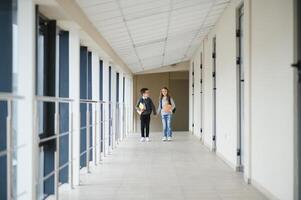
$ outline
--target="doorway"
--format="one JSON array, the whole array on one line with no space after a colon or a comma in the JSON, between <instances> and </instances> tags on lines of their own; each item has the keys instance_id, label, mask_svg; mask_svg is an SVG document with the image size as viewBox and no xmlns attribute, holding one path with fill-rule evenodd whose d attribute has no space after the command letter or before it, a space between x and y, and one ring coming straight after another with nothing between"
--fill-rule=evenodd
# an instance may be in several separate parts
<instances>
[{"instance_id":1,"label":"doorway","mask_svg":"<svg viewBox=\"0 0 301 200\"><path fill-rule=\"evenodd\" d=\"M237 88L238 106L238 127L237 148L237 157L238 169L239 171L243 171L244 161L244 104L244 95L245 91L244 76L244 51L243 53L244 45L244 41L243 43L244 37L244 25L243 27L244 19L244 7L242 4L237 11L237 29L236 33L237 41L237 82L238 90Z\"/></svg>"},{"instance_id":2,"label":"doorway","mask_svg":"<svg viewBox=\"0 0 301 200\"><path fill-rule=\"evenodd\" d=\"M216 37L214 37L212 43L213 41L212 52L212 57L213 67L212 71L213 83L213 101L213 110L212 117L213 117L212 121L213 129L212 127L213 134L212 139L213 141L212 146L212 150L215 151L216 151Z\"/></svg>"}]
</instances>

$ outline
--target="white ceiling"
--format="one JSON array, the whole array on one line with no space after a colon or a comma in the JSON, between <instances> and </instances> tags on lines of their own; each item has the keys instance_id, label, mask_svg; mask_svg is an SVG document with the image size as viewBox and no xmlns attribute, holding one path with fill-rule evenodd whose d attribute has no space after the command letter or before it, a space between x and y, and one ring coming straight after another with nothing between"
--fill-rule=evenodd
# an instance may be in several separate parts
<instances>
[{"instance_id":1,"label":"white ceiling","mask_svg":"<svg viewBox=\"0 0 301 200\"><path fill-rule=\"evenodd\" d=\"M215 24L230 0L76 0L91 21L116 52L130 68L134 72L139 72L189 60L200 43L202 39L210 30Z\"/></svg>"}]
</instances>

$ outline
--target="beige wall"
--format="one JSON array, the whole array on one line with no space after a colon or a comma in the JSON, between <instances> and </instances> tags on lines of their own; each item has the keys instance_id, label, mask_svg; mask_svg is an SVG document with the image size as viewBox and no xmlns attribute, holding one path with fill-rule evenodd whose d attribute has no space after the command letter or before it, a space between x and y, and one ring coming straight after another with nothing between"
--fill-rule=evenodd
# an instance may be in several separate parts
<instances>
[{"instance_id":1,"label":"beige wall","mask_svg":"<svg viewBox=\"0 0 301 200\"><path fill-rule=\"evenodd\" d=\"M160 89L165 86L169 88L174 99L176 104L177 110L174 116L172 125L174 131L188 131L188 125L189 99L189 95L188 91L189 87L189 79L187 70L182 72L161 73L138 75L134 76L134 105L140 96L140 89L144 87L149 88L151 94L150 95L157 109L158 106L158 101ZM150 131L162 131L162 127L161 118L157 116L152 115ZM140 122L138 114L135 113L135 122L136 132L140 132Z\"/></svg>"}]
</instances>

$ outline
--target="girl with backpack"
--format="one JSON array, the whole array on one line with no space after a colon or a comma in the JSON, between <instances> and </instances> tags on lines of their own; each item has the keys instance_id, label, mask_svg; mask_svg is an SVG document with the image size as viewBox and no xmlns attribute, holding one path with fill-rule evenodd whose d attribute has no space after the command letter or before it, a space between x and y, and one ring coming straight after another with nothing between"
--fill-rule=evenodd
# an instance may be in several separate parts
<instances>
[{"instance_id":1,"label":"girl with backpack","mask_svg":"<svg viewBox=\"0 0 301 200\"><path fill-rule=\"evenodd\" d=\"M160 92L159 100L159 104L157 113L160 113L161 115L162 122L163 126L163 136L162 141L171 141L172 139L172 133L171 122L173 113L175 113L175 109L176 109L175 103L173 99L169 94L169 91L167 87L163 87Z\"/></svg>"}]
</instances>

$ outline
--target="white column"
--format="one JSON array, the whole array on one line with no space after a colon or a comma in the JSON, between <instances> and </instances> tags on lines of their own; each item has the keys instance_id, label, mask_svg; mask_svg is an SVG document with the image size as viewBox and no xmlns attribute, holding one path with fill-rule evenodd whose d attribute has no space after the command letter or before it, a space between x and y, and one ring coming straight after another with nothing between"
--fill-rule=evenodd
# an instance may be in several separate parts
<instances>
[{"instance_id":1,"label":"white column","mask_svg":"<svg viewBox=\"0 0 301 200\"><path fill-rule=\"evenodd\" d=\"M112 132L112 147L115 148L116 146L116 133L117 135L116 128L116 121L117 123L116 114L116 71L115 67L112 66L111 76L112 80L111 95L111 101L113 102L112 107L112 117L113 121L112 128L113 129Z\"/></svg>"},{"instance_id":2,"label":"white column","mask_svg":"<svg viewBox=\"0 0 301 200\"><path fill-rule=\"evenodd\" d=\"M94 147L93 154L93 161L95 165L100 159L100 126L101 128L100 119L101 119L100 112L100 106L98 103L96 106L96 110L93 111L94 112L92 116L93 116L93 124L96 123L93 127L93 137L92 142L93 140L93 145L97 145ZM92 52L92 99L98 101L99 99L99 89L100 91L99 84L99 78L100 72L99 59L98 55L94 52Z\"/></svg>"},{"instance_id":3,"label":"white column","mask_svg":"<svg viewBox=\"0 0 301 200\"><path fill-rule=\"evenodd\" d=\"M120 103L121 103L119 107L120 121L119 125L120 129L119 128L120 132L120 140L123 140L124 134L125 136L124 129L124 124L125 118L124 113L123 94L123 80L124 74L122 73L120 73L120 80L119 87L120 89L119 93L120 99Z\"/></svg>"},{"instance_id":4,"label":"white column","mask_svg":"<svg viewBox=\"0 0 301 200\"><path fill-rule=\"evenodd\" d=\"M128 119L129 123L129 132L133 132L134 131L133 127L134 129L134 125L133 122L134 124L133 116L134 118L133 114L134 110L133 101L133 77L129 77L128 80L128 89L129 95L127 99L129 107L129 111L128 109L129 115L129 121Z\"/></svg>"},{"instance_id":5,"label":"white column","mask_svg":"<svg viewBox=\"0 0 301 200\"><path fill-rule=\"evenodd\" d=\"M103 97L104 101L108 102L109 100L109 65L108 60L104 59L103 60ZM104 132L105 154L106 156L109 152L109 114L109 105L107 102L104 107L104 116L103 120L105 121L104 128Z\"/></svg>"},{"instance_id":6,"label":"white column","mask_svg":"<svg viewBox=\"0 0 301 200\"><path fill-rule=\"evenodd\" d=\"M74 171L72 173L74 185L80 185L80 53L80 44L79 31L75 28L71 28L69 31L69 67L70 65L69 74L69 85L70 99L74 99L73 108L73 138L72 136L73 148L72 150L73 154L73 169L68 171Z\"/></svg>"},{"instance_id":7,"label":"white column","mask_svg":"<svg viewBox=\"0 0 301 200\"><path fill-rule=\"evenodd\" d=\"M24 99L19 101L18 106L17 122L18 138L18 146L25 144L25 146L17 150L18 155L17 162L17 195L23 194L17 199L36 199L35 180L37 173L38 175L37 161L37 157L35 157L35 152L37 148L37 141L34 140L35 136L34 127L34 117L33 113L34 109L35 83L35 6L32 0L19 0L18 3L18 66L18 94L24 97Z\"/></svg>"}]
</instances>

